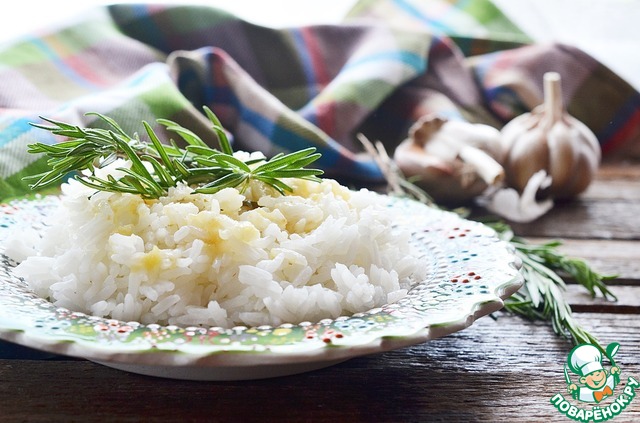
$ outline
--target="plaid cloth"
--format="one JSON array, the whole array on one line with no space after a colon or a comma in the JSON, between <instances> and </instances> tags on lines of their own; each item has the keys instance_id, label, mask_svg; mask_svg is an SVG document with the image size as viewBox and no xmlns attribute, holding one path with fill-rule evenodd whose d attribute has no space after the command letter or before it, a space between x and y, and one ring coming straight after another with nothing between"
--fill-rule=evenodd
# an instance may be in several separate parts
<instances>
[{"instance_id":1,"label":"plaid cloth","mask_svg":"<svg viewBox=\"0 0 640 423\"><path fill-rule=\"evenodd\" d=\"M390 152L405 137L409 126L419 117L429 112L499 127L542 101L542 74L552 70L561 73L567 110L590 127L598 137L606 155L630 151L640 138L640 96L630 85L585 53L569 45L536 45L488 0L363 0L356 5L340 24L276 29L254 25L222 10L204 6L176 6L145 4L122 4L100 7L52 31L35 34L0 47L0 200L30 192L22 177L46 170L45 158L26 153L27 144L38 142L53 143L60 140L30 125L42 116L84 126L99 124L85 112L98 112L111 116L130 132L142 132L141 120L153 123L159 117L175 120L215 144L215 137L202 113L202 105L210 107L230 132L236 150L262 150L267 156L315 145L323 155L318 165L331 177L346 183L360 186L384 182L382 173L356 140L357 133L382 141Z\"/></svg>"}]
</instances>

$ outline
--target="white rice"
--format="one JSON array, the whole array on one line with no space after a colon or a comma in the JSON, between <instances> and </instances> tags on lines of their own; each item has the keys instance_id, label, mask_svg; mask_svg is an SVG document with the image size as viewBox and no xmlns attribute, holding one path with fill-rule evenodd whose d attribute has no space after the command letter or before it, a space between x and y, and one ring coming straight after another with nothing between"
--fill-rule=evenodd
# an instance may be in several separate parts
<instances>
[{"instance_id":1,"label":"white rice","mask_svg":"<svg viewBox=\"0 0 640 423\"><path fill-rule=\"evenodd\" d=\"M314 321L362 312L396 301L404 296L414 280L422 278L422 267L412 251L407 232L397 229L391 230L392 217L383 197L367 190L353 191L328 178L319 183L295 179L286 181L295 190L284 197L256 182L243 193L229 187L215 194L196 194L187 186L178 186L160 200L145 200L135 195L94 191L75 181L63 185L61 207L50 219L52 226L39 237L19 235L23 241L11 240L8 255L21 262L14 273L25 279L38 296L47 298L57 306L98 316L130 321L188 326L253 326Z\"/></svg>"}]
</instances>

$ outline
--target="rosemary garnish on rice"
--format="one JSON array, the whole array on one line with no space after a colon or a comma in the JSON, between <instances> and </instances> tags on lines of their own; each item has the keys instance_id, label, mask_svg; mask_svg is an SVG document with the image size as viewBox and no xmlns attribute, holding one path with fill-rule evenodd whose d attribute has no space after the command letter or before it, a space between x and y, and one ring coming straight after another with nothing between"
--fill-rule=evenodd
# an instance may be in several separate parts
<instances>
[{"instance_id":1,"label":"rosemary garnish on rice","mask_svg":"<svg viewBox=\"0 0 640 423\"><path fill-rule=\"evenodd\" d=\"M295 178L317 181L323 170L305 168L322 156L313 147L287 154L280 153L270 159L258 158L242 160L235 155L218 117L206 106L204 110L211 123L220 144L220 150L211 147L193 132L170 120L158 119L158 123L180 136L187 144L185 148L180 148L173 139L163 144L148 122L142 122L150 141L141 140L136 133L130 137L113 119L98 113L88 113L106 122L111 129L85 128L46 118L41 118L52 125L32 124L32 125L68 139L52 145L37 143L29 145L29 153L43 153L48 156L49 171L28 178L37 181L31 185L31 189L39 189L59 183L71 173L75 173L74 178L85 185L100 191L138 194L145 198L156 199L166 195L170 188L182 182L191 186L199 193L213 193L228 187L238 188L242 193L249 185L250 181L257 180L284 194L293 190L282 179ZM131 162L131 168L118 168L125 175L118 179L108 175L106 179L96 176L95 169L105 167L120 157Z\"/></svg>"}]
</instances>

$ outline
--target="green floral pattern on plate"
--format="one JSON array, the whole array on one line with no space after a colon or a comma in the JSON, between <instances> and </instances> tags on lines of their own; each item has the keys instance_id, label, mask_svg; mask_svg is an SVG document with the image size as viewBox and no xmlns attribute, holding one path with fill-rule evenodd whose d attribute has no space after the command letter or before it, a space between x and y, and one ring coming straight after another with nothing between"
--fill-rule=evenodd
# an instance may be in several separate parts
<instances>
[{"instance_id":1,"label":"green floral pattern on plate","mask_svg":"<svg viewBox=\"0 0 640 423\"><path fill-rule=\"evenodd\" d=\"M522 280L518 270L519 264L510 245L498 239L494 231L479 223L463 219L453 213L439 210L411 200L388 197L388 205L396 216L394 224L411 228L413 243L420 251L428 276L411 289L408 295L396 303L354 315L313 322L256 327L210 328L149 325L97 317L59 308L32 293L25 282L11 272L15 265L4 253L4 242L10 231L18 231L25 227L42 228L46 218L60 201L54 195L30 200L19 200L0 205L0 338L49 351L81 357L104 363L143 365L209 367L270 365L291 363L333 361L410 345L457 331L471 324L474 319L499 309L503 300L521 286Z\"/></svg>"}]
</instances>

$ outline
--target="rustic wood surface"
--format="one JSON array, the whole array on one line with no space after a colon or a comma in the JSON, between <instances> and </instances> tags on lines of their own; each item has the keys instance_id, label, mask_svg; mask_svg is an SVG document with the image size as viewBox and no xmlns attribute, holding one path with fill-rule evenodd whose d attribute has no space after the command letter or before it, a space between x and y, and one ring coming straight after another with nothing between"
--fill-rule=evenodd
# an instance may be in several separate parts
<instances>
[{"instance_id":1,"label":"rustic wood surface","mask_svg":"<svg viewBox=\"0 0 640 423\"><path fill-rule=\"evenodd\" d=\"M522 421L571 421L551 404L551 399L558 391L566 395L563 366L572 345L554 334L549 325L498 312L493 316L480 319L467 329L443 338L400 350L353 359L332 367L299 375L253 381L229 382L199 382L163 379L127 373L82 360L56 356L0 342L0 422L47 421L146 421L229 421L233 422L266 421L394 422L459 421L507 422ZM538 222L514 226L517 233L537 243L557 238L563 242L561 250L570 255L587 259L599 272L619 275L609 285L620 301L613 303L600 298L591 299L583 288L568 281L567 295L578 321L605 343L618 342L621 346L616 359L623 375L615 394L621 393L628 376L640 377L640 164L604 164L597 180L579 200L559 205ZM635 398L612 422L640 422L640 398Z\"/></svg>"}]
</instances>

